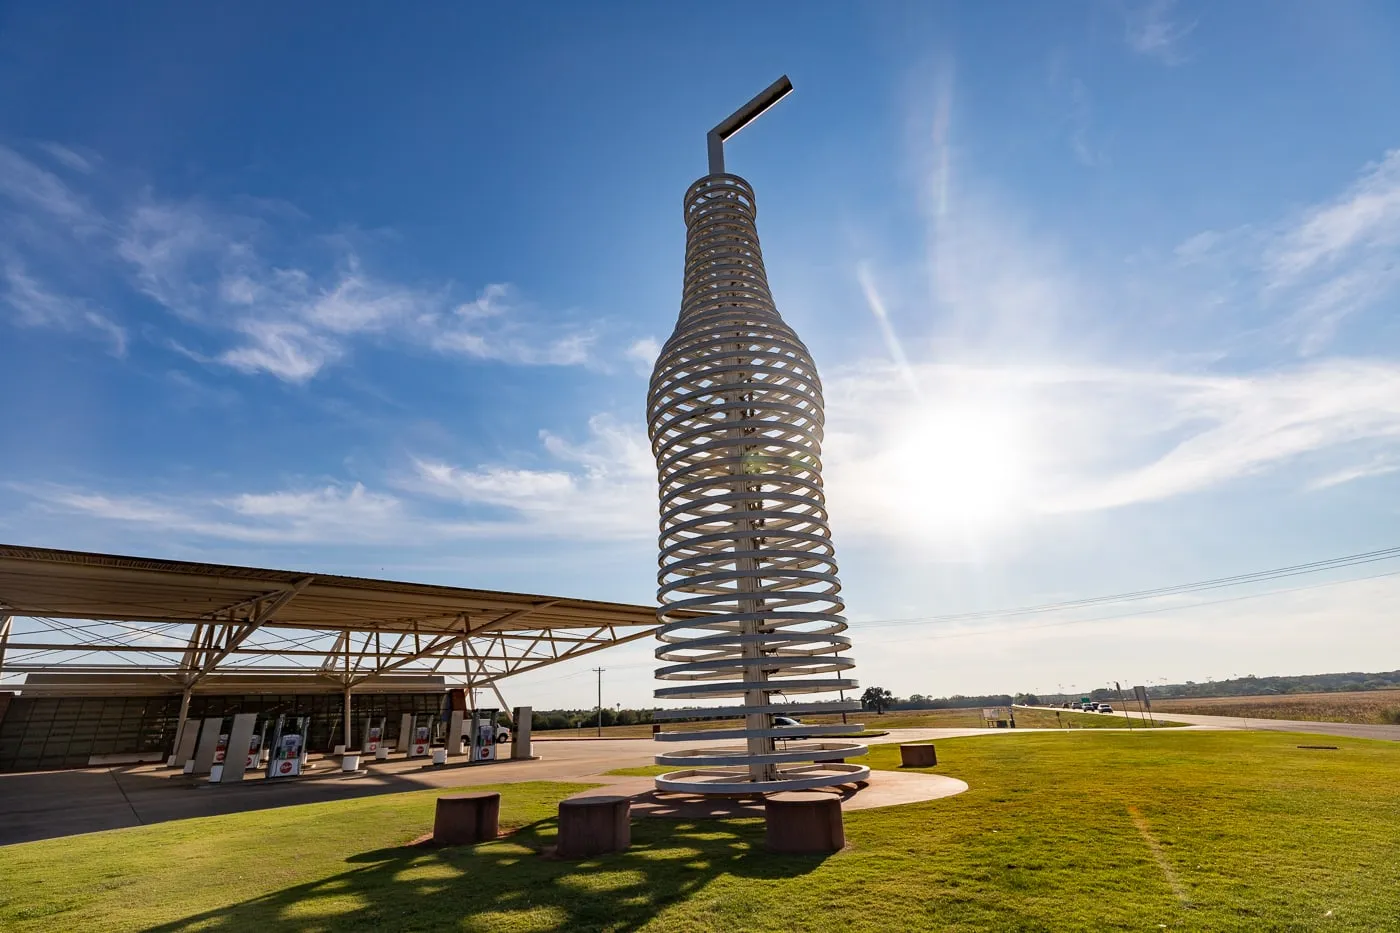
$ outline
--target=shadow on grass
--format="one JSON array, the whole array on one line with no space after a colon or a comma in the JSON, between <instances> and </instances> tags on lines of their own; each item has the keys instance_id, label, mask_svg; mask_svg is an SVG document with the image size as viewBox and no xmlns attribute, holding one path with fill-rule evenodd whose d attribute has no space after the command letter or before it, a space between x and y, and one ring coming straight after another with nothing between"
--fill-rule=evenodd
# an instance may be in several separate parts
<instances>
[{"instance_id":1,"label":"shadow on grass","mask_svg":"<svg viewBox=\"0 0 1400 933\"><path fill-rule=\"evenodd\" d=\"M633 821L633 846L626 852L573 861L554 860L540 854L556 840L556 820L533 823L494 843L437 849L407 846L364 852L345 859L352 868L339 874L151 928L160 933L270 929L306 932L372 929L510 929L589 931L629 931L639 929L670 904L685 900L718 876L773 880L799 877L817 868L826 857L774 856L764 851L762 820ZM280 844L272 833L268 844Z\"/></svg>"}]
</instances>

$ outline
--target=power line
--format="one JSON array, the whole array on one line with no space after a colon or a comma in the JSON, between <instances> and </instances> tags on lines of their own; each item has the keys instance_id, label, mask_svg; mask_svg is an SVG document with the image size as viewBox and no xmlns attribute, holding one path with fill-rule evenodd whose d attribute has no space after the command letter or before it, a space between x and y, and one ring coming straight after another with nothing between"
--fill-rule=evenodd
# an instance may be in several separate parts
<instances>
[{"instance_id":1,"label":"power line","mask_svg":"<svg viewBox=\"0 0 1400 933\"><path fill-rule=\"evenodd\" d=\"M1102 616L1085 619L1076 619L1038 624L913 637L883 642L896 644L914 640L933 640L981 636L1009 632L1017 632L1074 625L1118 621L1168 612L1179 611L1286 594L1395 576L1400 576L1399 570L1369 576L1322 582L1308 585L1201 602L1143 610L1124 615Z\"/></svg>"},{"instance_id":2,"label":"power line","mask_svg":"<svg viewBox=\"0 0 1400 933\"><path fill-rule=\"evenodd\" d=\"M998 610L986 610L948 615L859 621L853 624L862 627L909 624L946 624L996 618L1006 618L1083 608L1107 604L1138 601L1287 578L1400 558L1400 546L1384 549L1238 575L1136 591Z\"/></svg>"}]
</instances>

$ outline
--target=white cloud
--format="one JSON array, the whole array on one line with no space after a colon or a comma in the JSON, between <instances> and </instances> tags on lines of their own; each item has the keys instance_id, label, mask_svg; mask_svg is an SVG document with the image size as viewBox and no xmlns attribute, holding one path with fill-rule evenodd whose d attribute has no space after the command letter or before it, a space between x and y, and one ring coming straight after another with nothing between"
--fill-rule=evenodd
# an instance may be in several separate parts
<instances>
[{"instance_id":1,"label":"white cloud","mask_svg":"<svg viewBox=\"0 0 1400 933\"><path fill-rule=\"evenodd\" d=\"M55 175L35 165L11 149L0 145L0 195L23 207L35 209L47 216L63 223L71 229L85 231L97 225L97 219L86 203Z\"/></svg>"},{"instance_id":2,"label":"white cloud","mask_svg":"<svg viewBox=\"0 0 1400 933\"><path fill-rule=\"evenodd\" d=\"M1264 254L1265 294L1290 300L1295 307L1288 321L1303 354L1318 353L1332 340L1345 318L1375 304L1379 299L1392 294L1400 283L1400 206L1400 149L1389 151L1381 162L1367 167L1355 183L1338 198L1307 210L1297 222L1281 230Z\"/></svg>"},{"instance_id":3,"label":"white cloud","mask_svg":"<svg viewBox=\"0 0 1400 933\"><path fill-rule=\"evenodd\" d=\"M12 486L53 511L156 530L179 536L264 544L342 544L350 540L370 544L415 542L431 535L452 533L452 525L414 521L402 502L396 497L367 490L362 484L333 484L309 489L235 495L230 497L113 495L58 486Z\"/></svg>"},{"instance_id":4,"label":"white cloud","mask_svg":"<svg viewBox=\"0 0 1400 933\"><path fill-rule=\"evenodd\" d=\"M652 337L646 337L635 340L627 349L625 355L632 363L638 375L650 376L662 349L660 343Z\"/></svg>"},{"instance_id":5,"label":"white cloud","mask_svg":"<svg viewBox=\"0 0 1400 933\"><path fill-rule=\"evenodd\" d=\"M577 444L551 432L540 432L541 446L551 465L537 470L493 463L469 469L427 457L413 460L411 472L395 481L399 494L370 490L360 483L334 483L308 487L221 495L197 491L179 495L116 494L52 485L10 485L51 511L167 532L175 536L269 544L421 544L425 542L476 539L562 539L595 543L649 538L656 533L656 504L653 465L641 431L603 414L590 419L587 439Z\"/></svg>"},{"instance_id":6,"label":"white cloud","mask_svg":"<svg viewBox=\"0 0 1400 933\"><path fill-rule=\"evenodd\" d=\"M1215 277L1212 295L1197 296L1201 305L1212 303L1245 317L1258 312L1264 316L1263 328L1306 357L1322 353L1334 342L1349 319L1395 298L1400 283L1400 151L1390 150L1380 162L1366 166L1352 184L1336 197L1264 226L1244 225L1228 230L1207 230L1186 239L1174 249L1180 268Z\"/></svg>"},{"instance_id":7,"label":"white cloud","mask_svg":"<svg viewBox=\"0 0 1400 933\"><path fill-rule=\"evenodd\" d=\"M504 283L487 284L471 302L454 302L449 284L425 288L377 276L366 269L350 235L296 237L296 227L306 220L280 205L242 200L245 214L193 200L178 203L146 191L129 207L102 213L58 176L8 148L0 147L0 247L19 258L43 257L44 264L82 268L81 281L90 286L106 272L205 334L203 341L181 339L182 352L194 359L298 383L305 383L364 343L408 345L443 353L517 365L574 366L594 363L596 327L551 321ZM90 307L102 303L93 293L51 301L40 315L40 284L35 276L12 277L13 303L24 302L26 323L63 321L70 331L81 321L124 345L124 330ZM56 144L44 144L45 153L97 189L97 158ZM185 349L186 343L213 344L213 349ZM75 310L59 315L60 300Z\"/></svg>"},{"instance_id":8,"label":"white cloud","mask_svg":"<svg viewBox=\"0 0 1400 933\"><path fill-rule=\"evenodd\" d=\"M474 301L452 307L445 287L429 290L378 279L365 270L358 255L346 245L333 270L318 274L307 268L271 266L263 259L255 241L264 234L252 218L226 218L193 205L146 205L134 214L119 247L120 255L135 266L142 290L181 317L211 325L227 320L229 328L249 339L214 355L213 359L248 373L264 372L286 381L304 382L317 376L325 367L349 355L354 340L372 339L416 344L440 352L523 365L580 365L588 362L595 338L591 332L565 329L563 336L544 336L545 327L507 284L489 284Z\"/></svg>"},{"instance_id":9,"label":"white cloud","mask_svg":"<svg viewBox=\"0 0 1400 933\"><path fill-rule=\"evenodd\" d=\"M598 415L590 419L588 440L577 445L549 432L540 432L544 448L557 464L548 469L535 470L496 465L463 468L437 460L415 459L415 474L400 483L405 489L499 512L504 516L497 528L501 532L590 540L645 537L655 534L656 518L655 469L642 429L629 426L608 415Z\"/></svg>"},{"instance_id":10,"label":"white cloud","mask_svg":"<svg viewBox=\"0 0 1400 933\"><path fill-rule=\"evenodd\" d=\"M1269 258L1276 284L1286 284L1318 266L1334 264L1358 250L1382 249L1388 252L1400 244L1400 148L1387 153L1380 163L1367 166L1356 182L1335 201L1309 209L1297 225L1280 238Z\"/></svg>"},{"instance_id":11,"label":"white cloud","mask_svg":"<svg viewBox=\"0 0 1400 933\"><path fill-rule=\"evenodd\" d=\"M224 351L217 360L244 373L266 372L287 382L302 383L312 378L328 363L340 357L343 351L337 344L303 325L293 322L266 321L251 319L240 322L238 329L249 338L249 344Z\"/></svg>"},{"instance_id":12,"label":"white cloud","mask_svg":"<svg viewBox=\"0 0 1400 933\"><path fill-rule=\"evenodd\" d=\"M1380 456L1366 462L1346 467L1320 477L1308 484L1307 489L1317 491L1363 479L1389 474L1400 470L1400 462L1389 456Z\"/></svg>"},{"instance_id":13,"label":"white cloud","mask_svg":"<svg viewBox=\"0 0 1400 933\"><path fill-rule=\"evenodd\" d=\"M82 153L70 147L54 142L39 143L39 147L53 159L69 169L84 174L91 174L98 160L96 156L90 152Z\"/></svg>"},{"instance_id":14,"label":"white cloud","mask_svg":"<svg viewBox=\"0 0 1400 933\"><path fill-rule=\"evenodd\" d=\"M125 355L127 344L126 330L91 307L83 300L55 294L26 272L17 259L9 257L0 271L5 287L3 299L16 313L16 322L22 326L52 328L70 332L83 332L97 337L107 343L112 354L119 357Z\"/></svg>"},{"instance_id":15,"label":"white cloud","mask_svg":"<svg viewBox=\"0 0 1400 933\"><path fill-rule=\"evenodd\" d=\"M1196 27L1196 21L1185 22L1174 19L1173 14L1177 0L1149 0L1127 10L1125 18L1125 39L1130 49L1138 54L1156 59L1164 64L1175 65L1183 61L1180 45Z\"/></svg>"},{"instance_id":16,"label":"white cloud","mask_svg":"<svg viewBox=\"0 0 1400 933\"><path fill-rule=\"evenodd\" d=\"M1369 475L1378 450L1400 454L1400 364L1338 359L1252 376L1198 374L1085 367L975 366L916 366L923 397L913 397L893 364L875 364L847 369L828 380L827 486L844 528L865 535L945 537L952 526L981 527L1042 514L1109 509L1163 500L1215 488L1245 477L1301 464L1333 470L1328 486Z\"/></svg>"}]
</instances>

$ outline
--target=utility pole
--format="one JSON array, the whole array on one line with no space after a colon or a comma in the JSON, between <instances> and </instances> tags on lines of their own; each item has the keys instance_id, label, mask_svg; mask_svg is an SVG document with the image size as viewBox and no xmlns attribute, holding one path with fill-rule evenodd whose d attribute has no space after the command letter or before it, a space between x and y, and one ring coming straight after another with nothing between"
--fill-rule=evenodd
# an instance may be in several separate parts
<instances>
[{"instance_id":1,"label":"utility pole","mask_svg":"<svg viewBox=\"0 0 1400 933\"><path fill-rule=\"evenodd\" d=\"M598 711L597 734L601 738L602 722L601 685L601 675L606 669L600 668L593 669L598 675L598 703L597 707Z\"/></svg>"}]
</instances>

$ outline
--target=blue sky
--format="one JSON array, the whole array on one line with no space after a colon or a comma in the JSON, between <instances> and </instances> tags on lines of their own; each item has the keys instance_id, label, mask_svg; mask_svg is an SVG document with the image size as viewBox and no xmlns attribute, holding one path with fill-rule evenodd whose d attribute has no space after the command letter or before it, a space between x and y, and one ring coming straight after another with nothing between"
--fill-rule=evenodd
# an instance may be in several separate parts
<instances>
[{"instance_id":1,"label":"blue sky","mask_svg":"<svg viewBox=\"0 0 1400 933\"><path fill-rule=\"evenodd\" d=\"M1162 602L1081 616L927 624L885 622L1040 603L1210 578L1397 545L1400 465L1400 137L1392 103L1400 97L1400 14L1388 3L1102 3L974 4L712 4L713 14L662 4L365 7L0 5L0 384L6 440L0 474L0 539L16 543L223 561L643 602L654 597L655 488L641 414L651 358L678 312L684 188L704 171L704 131L785 71L797 92L728 145L729 166L757 186L760 231L779 308L812 348L828 391L827 486L862 679L908 695L1389 667L1397 585L1386 577L1217 601ZM512 702L590 706L594 686L583 661L511 685ZM646 704L652 685L647 645L606 654L608 702Z\"/></svg>"}]
</instances>

